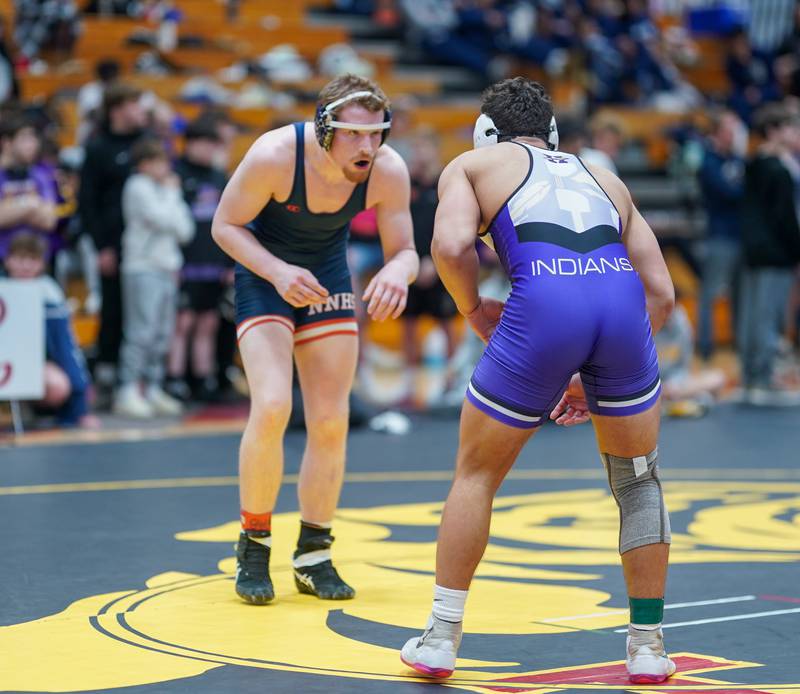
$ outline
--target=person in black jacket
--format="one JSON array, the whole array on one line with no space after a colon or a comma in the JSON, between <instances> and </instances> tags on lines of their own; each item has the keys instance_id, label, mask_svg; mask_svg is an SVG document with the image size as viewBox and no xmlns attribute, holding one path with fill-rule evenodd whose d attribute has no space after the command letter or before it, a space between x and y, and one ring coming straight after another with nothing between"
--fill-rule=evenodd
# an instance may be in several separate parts
<instances>
[{"instance_id":1,"label":"person in black jacket","mask_svg":"<svg viewBox=\"0 0 800 694\"><path fill-rule=\"evenodd\" d=\"M800 228L795 201L794 181L785 163L791 155L790 148L799 133L786 107L771 103L760 110L755 119L755 129L764 139L763 144L746 166L741 226L745 269L743 278L739 325L739 345L746 402L756 405L779 405L800 404L800 393L780 388L774 378L775 359L793 278L793 270L800 262Z\"/></svg>"},{"instance_id":2,"label":"person in black jacket","mask_svg":"<svg viewBox=\"0 0 800 694\"><path fill-rule=\"evenodd\" d=\"M219 149L224 146L215 121L202 117L189 124L184 134L185 144L183 155L176 165L176 172L181 179L184 198L191 209L196 231L193 240L183 248L184 264L182 269L178 317L170 351L167 390L174 396L187 400L190 394L186 381L187 371L187 357L191 357L191 374L196 384L194 395L201 400L214 400L218 394L216 354L217 335L220 323L220 303L225 290L233 281L233 261L214 241L211 235L211 223L227 181L225 173L214 166Z\"/></svg>"},{"instance_id":3,"label":"person in black jacket","mask_svg":"<svg viewBox=\"0 0 800 694\"><path fill-rule=\"evenodd\" d=\"M121 200L123 186L131 171L130 148L142 135L146 120L146 113L140 101L140 91L126 84L116 84L108 87L104 95L104 119L102 129L88 142L81 177L78 209L83 229L93 240L98 252L98 262L101 278L102 303L95 370L97 386L113 390L122 332L121 297L119 270L121 238L124 227Z\"/></svg>"}]
</instances>

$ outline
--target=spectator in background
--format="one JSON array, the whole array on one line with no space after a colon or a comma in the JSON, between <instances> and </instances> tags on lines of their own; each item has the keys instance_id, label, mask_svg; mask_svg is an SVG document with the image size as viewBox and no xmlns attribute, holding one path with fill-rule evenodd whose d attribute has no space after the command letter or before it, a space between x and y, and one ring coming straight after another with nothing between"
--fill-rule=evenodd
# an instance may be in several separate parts
<instances>
[{"instance_id":1,"label":"spectator in background","mask_svg":"<svg viewBox=\"0 0 800 694\"><path fill-rule=\"evenodd\" d=\"M94 375L99 397L109 396L114 386L122 333L122 312L119 270L121 239L124 227L122 211L122 189L131 171L130 150L135 141L141 137L146 120L146 113L141 103L139 90L122 83L109 86L104 93L102 126L87 144L81 175L78 210L83 230L93 239L98 255L98 265L101 277L102 304Z\"/></svg>"},{"instance_id":2,"label":"spectator in background","mask_svg":"<svg viewBox=\"0 0 800 694\"><path fill-rule=\"evenodd\" d=\"M50 49L64 55L70 52L79 32L79 12L74 0L15 0L16 17L14 37L20 52L20 56L28 66L38 61L41 51Z\"/></svg>"},{"instance_id":3,"label":"spectator in background","mask_svg":"<svg viewBox=\"0 0 800 694\"><path fill-rule=\"evenodd\" d=\"M184 134L185 144L183 155L176 165L176 172L181 180L184 199L191 211L195 226L195 236L183 249L184 263L182 270L177 319L168 362L168 381L165 389L171 396L187 401L192 395L187 376L187 356L191 356L191 380L196 384L193 395L196 399L204 401L214 400L218 394L216 349L220 318L220 302L226 287L232 284L233 262L211 238L211 223L222 193L227 183L227 175L213 166L222 143L219 132L210 121L202 119L189 124Z\"/></svg>"},{"instance_id":4,"label":"spectator in background","mask_svg":"<svg viewBox=\"0 0 800 694\"><path fill-rule=\"evenodd\" d=\"M457 313L455 304L439 278L431 256L431 248L436 210L438 202L437 185L442 166L438 134L433 129L420 129L413 139L413 151L409 171L411 178L411 202L410 207L414 228L414 240L420 259L420 269L416 280L409 288L406 310L403 315L404 337L404 351L412 385L415 371L421 364L421 352L419 343L418 326L420 316L428 316L435 319L445 334L448 365L453 355L455 342L452 321ZM450 383L445 383L445 391L449 388Z\"/></svg>"},{"instance_id":5,"label":"spectator in background","mask_svg":"<svg viewBox=\"0 0 800 694\"><path fill-rule=\"evenodd\" d=\"M12 238L22 232L34 233L45 241L46 261L49 262L58 246L58 236L54 234L58 223L57 210L58 192L54 171L38 164L41 148L41 143L30 120L19 114L10 114L3 117L0 127L0 259L6 256Z\"/></svg>"},{"instance_id":6,"label":"spectator in background","mask_svg":"<svg viewBox=\"0 0 800 694\"><path fill-rule=\"evenodd\" d=\"M361 298L371 276L383 266L383 251L379 235L376 210L369 208L361 211L351 219L347 251L347 260L351 275L355 303L356 317L359 327L359 338L361 347L359 351L359 357L364 358L363 341L366 333L365 326L367 319L364 303Z\"/></svg>"},{"instance_id":7,"label":"spectator in background","mask_svg":"<svg viewBox=\"0 0 800 694\"><path fill-rule=\"evenodd\" d=\"M175 326L177 290L177 274L183 262L180 246L191 241L195 229L191 211L183 198L180 179L172 170L167 151L158 139L144 138L132 148L130 155L135 171L125 183L122 196L122 204L125 226L123 237L122 286L124 337L120 355L119 387L113 407L117 414L139 418L181 414L181 404L163 390L166 361Z\"/></svg>"},{"instance_id":8,"label":"spectator in background","mask_svg":"<svg viewBox=\"0 0 800 694\"><path fill-rule=\"evenodd\" d=\"M14 237L4 262L8 276L13 279L40 283L45 305L45 354L46 362L44 368L45 390L44 398L36 404L38 409L54 414L59 426L69 427L96 428L100 425L98 419L89 413L89 399L90 381L84 358L77 344L70 324L69 313L62 290L51 277L45 275L46 261L46 245L40 236L27 232L22 232Z\"/></svg>"},{"instance_id":9,"label":"spectator in background","mask_svg":"<svg viewBox=\"0 0 800 694\"><path fill-rule=\"evenodd\" d=\"M703 149L702 160L697 176L707 217L707 226L698 322L698 349L702 358L709 359L714 351L713 312L715 302L721 295L727 295L734 310L739 294L737 285L741 267L740 204L743 196L745 161L748 139L747 130L736 114L730 111L723 111L712 115L709 135Z\"/></svg>"},{"instance_id":10,"label":"spectator in background","mask_svg":"<svg viewBox=\"0 0 800 694\"><path fill-rule=\"evenodd\" d=\"M777 100L780 96L770 55L752 49L747 35L743 29L730 36L728 54L726 61L726 71L733 90L729 100L729 106L748 124L754 112L762 103Z\"/></svg>"},{"instance_id":11,"label":"spectator in background","mask_svg":"<svg viewBox=\"0 0 800 694\"><path fill-rule=\"evenodd\" d=\"M675 308L655 338L658 354L665 414L680 417L695 417L703 415L714 402L726 383L725 373L719 368L704 368L697 370L692 368L694 337L692 326L685 309L680 303L676 303Z\"/></svg>"},{"instance_id":12,"label":"spectator in background","mask_svg":"<svg viewBox=\"0 0 800 694\"><path fill-rule=\"evenodd\" d=\"M76 135L77 144L82 145L92 136L101 125L103 100L106 89L118 79L122 67L116 59L105 59L98 62L95 66L96 79L83 85L80 89L77 96L77 109L79 122Z\"/></svg>"},{"instance_id":13,"label":"spectator in background","mask_svg":"<svg viewBox=\"0 0 800 694\"><path fill-rule=\"evenodd\" d=\"M407 163L411 161L413 147L412 140L412 135L414 127L414 111L420 106L417 98L408 94L400 96L392 101L392 124L391 135L392 139L391 146L403 159Z\"/></svg>"},{"instance_id":14,"label":"spectator in background","mask_svg":"<svg viewBox=\"0 0 800 694\"><path fill-rule=\"evenodd\" d=\"M7 26L6 18L0 14L0 105L19 98L19 85L15 75L14 62L10 52L6 38Z\"/></svg>"},{"instance_id":15,"label":"spectator in background","mask_svg":"<svg viewBox=\"0 0 800 694\"><path fill-rule=\"evenodd\" d=\"M481 76L485 79L489 79L489 66L494 56L485 39L490 34L485 26L478 29L468 23L465 28L467 36L460 34L461 22L458 9L455 0L399 0L399 5L405 20L408 41L436 62L464 67ZM474 42L476 35L480 40Z\"/></svg>"},{"instance_id":16,"label":"spectator in background","mask_svg":"<svg viewBox=\"0 0 800 694\"><path fill-rule=\"evenodd\" d=\"M581 148L579 152L580 158L589 164L603 167L616 175L618 171L616 161L619 156L624 140L624 127L619 119L609 114L603 114L594 117L589 124L589 145Z\"/></svg>"},{"instance_id":17,"label":"spectator in background","mask_svg":"<svg viewBox=\"0 0 800 694\"><path fill-rule=\"evenodd\" d=\"M790 155L798 133L788 110L782 104L768 104L757 112L754 122L756 131L764 140L756 154L746 165L741 220L744 265L739 322L738 341L742 365L742 378L746 402L755 405L800 405L800 392L785 388L775 379L775 363L795 268L800 264L800 228L795 202L794 181L784 162Z\"/></svg>"}]
</instances>

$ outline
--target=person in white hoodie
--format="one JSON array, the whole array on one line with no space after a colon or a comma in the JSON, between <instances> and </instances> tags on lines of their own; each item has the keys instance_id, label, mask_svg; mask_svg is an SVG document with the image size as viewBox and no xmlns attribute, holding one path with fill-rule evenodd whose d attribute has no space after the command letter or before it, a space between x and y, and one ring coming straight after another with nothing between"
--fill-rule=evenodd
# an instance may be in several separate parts
<instances>
[{"instance_id":1,"label":"person in white hoodie","mask_svg":"<svg viewBox=\"0 0 800 694\"><path fill-rule=\"evenodd\" d=\"M159 415L176 415L181 413L181 404L162 390L167 355L175 324L178 274L183 262L180 246L191 241L195 230L191 212L183 198L179 177L173 172L167 152L160 141L148 138L137 142L130 152L135 171L125 183L122 196L122 204L125 227L122 239L122 265L123 342L120 355L120 384L113 407L117 414L144 418Z\"/></svg>"}]
</instances>

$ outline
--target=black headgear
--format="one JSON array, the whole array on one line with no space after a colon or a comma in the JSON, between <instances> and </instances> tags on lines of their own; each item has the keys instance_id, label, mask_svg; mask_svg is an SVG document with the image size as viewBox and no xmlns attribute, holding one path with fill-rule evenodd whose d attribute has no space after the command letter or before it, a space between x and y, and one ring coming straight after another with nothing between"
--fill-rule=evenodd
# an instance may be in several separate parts
<instances>
[{"instance_id":1,"label":"black headgear","mask_svg":"<svg viewBox=\"0 0 800 694\"><path fill-rule=\"evenodd\" d=\"M332 143L335 129L362 130L369 131L382 130L381 137L381 144L384 143L389 134L391 123L391 113L390 109L384 109L384 119L382 124L359 124L343 122L335 120L333 112L341 105L351 100L367 97L380 98L372 92L368 91L357 91L334 101L324 106L318 105L315 116L315 132L320 145L325 151L330 150Z\"/></svg>"}]
</instances>

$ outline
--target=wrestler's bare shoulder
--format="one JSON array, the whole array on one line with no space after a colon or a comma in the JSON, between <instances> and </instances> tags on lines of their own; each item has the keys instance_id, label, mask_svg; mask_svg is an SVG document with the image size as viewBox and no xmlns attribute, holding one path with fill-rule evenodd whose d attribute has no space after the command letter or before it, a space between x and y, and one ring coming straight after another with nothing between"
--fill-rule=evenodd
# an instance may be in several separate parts
<instances>
[{"instance_id":1,"label":"wrestler's bare shoulder","mask_svg":"<svg viewBox=\"0 0 800 694\"><path fill-rule=\"evenodd\" d=\"M388 145L384 145L379 148L374 161L370 178L370 194L375 193L381 199L387 195L391 195L399 189L403 190L409 186L409 173L406 163L398 153Z\"/></svg>"},{"instance_id":2,"label":"wrestler's bare shoulder","mask_svg":"<svg viewBox=\"0 0 800 694\"><path fill-rule=\"evenodd\" d=\"M447 168L461 169L471 176L489 171L496 173L498 167L506 165L518 157L523 163L528 161L524 150L511 142L505 142L478 149L469 150L459 155L450 162Z\"/></svg>"},{"instance_id":3,"label":"wrestler's bare shoulder","mask_svg":"<svg viewBox=\"0 0 800 694\"><path fill-rule=\"evenodd\" d=\"M408 175L408 169L406 164L398 152L388 145L383 145L378 149L373 166L373 175L389 178L403 177Z\"/></svg>"},{"instance_id":4,"label":"wrestler's bare shoulder","mask_svg":"<svg viewBox=\"0 0 800 694\"><path fill-rule=\"evenodd\" d=\"M264 133L253 143L248 151L247 156L252 165L259 166L263 165L272 167L286 165L294 166L296 139L293 125L287 125Z\"/></svg>"}]
</instances>

